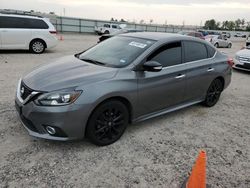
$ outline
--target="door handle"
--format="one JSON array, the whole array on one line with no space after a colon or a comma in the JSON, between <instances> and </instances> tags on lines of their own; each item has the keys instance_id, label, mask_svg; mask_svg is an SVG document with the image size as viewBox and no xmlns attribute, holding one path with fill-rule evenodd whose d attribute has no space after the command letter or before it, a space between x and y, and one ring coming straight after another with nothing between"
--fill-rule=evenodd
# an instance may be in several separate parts
<instances>
[{"instance_id":1,"label":"door handle","mask_svg":"<svg viewBox=\"0 0 250 188\"><path fill-rule=\"evenodd\" d=\"M177 76L174 78L179 79L183 78L187 75L184 74L182 74Z\"/></svg>"},{"instance_id":2,"label":"door handle","mask_svg":"<svg viewBox=\"0 0 250 188\"><path fill-rule=\"evenodd\" d=\"M211 72L215 70L214 68L208 68L207 72Z\"/></svg>"}]
</instances>

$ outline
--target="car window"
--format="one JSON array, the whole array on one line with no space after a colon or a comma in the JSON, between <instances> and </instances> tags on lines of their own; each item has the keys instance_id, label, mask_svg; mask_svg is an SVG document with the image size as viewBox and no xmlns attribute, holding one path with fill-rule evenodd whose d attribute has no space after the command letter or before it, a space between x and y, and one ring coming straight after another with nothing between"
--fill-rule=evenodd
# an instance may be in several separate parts
<instances>
[{"instance_id":1,"label":"car window","mask_svg":"<svg viewBox=\"0 0 250 188\"><path fill-rule=\"evenodd\" d=\"M111 25L113 26L111 27L116 29L117 27L117 25Z\"/></svg>"},{"instance_id":2,"label":"car window","mask_svg":"<svg viewBox=\"0 0 250 188\"><path fill-rule=\"evenodd\" d=\"M207 50L205 44L203 44L198 42L188 41L184 41L185 58L185 62L189 62L194 61L205 59L208 57L207 52Z\"/></svg>"},{"instance_id":3,"label":"car window","mask_svg":"<svg viewBox=\"0 0 250 188\"><path fill-rule=\"evenodd\" d=\"M195 33L195 37L202 37L200 33Z\"/></svg>"},{"instance_id":4,"label":"car window","mask_svg":"<svg viewBox=\"0 0 250 188\"><path fill-rule=\"evenodd\" d=\"M13 28L34 29L47 29L49 28L47 24L42 20L29 18L10 17L5 16L0 16L0 28Z\"/></svg>"},{"instance_id":5,"label":"car window","mask_svg":"<svg viewBox=\"0 0 250 188\"><path fill-rule=\"evenodd\" d=\"M156 61L162 65L164 67L172 66L174 65L181 64L182 58L181 42L173 42L175 43L170 43L158 49L150 55L147 59L147 61Z\"/></svg>"},{"instance_id":6,"label":"car window","mask_svg":"<svg viewBox=\"0 0 250 188\"><path fill-rule=\"evenodd\" d=\"M214 48L208 45L207 44L207 48L208 56L209 58L213 57L216 51Z\"/></svg>"},{"instance_id":7,"label":"car window","mask_svg":"<svg viewBox=\"0 0 250 188\"><path fill-rule=\"evenodd\" d=\"M110 25L108 24L104 24L104 27L109 28L110 28Z\"/></svg>"}]
</instances>

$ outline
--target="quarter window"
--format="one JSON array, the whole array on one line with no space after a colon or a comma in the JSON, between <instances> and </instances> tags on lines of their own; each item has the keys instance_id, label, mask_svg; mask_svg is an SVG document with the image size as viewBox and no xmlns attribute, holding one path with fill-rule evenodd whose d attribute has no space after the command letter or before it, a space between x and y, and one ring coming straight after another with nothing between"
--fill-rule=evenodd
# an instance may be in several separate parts
<instances>
[{"instance_id":1,"label":"quarter window","mask_svg":"<svg viewBox=\"0 0 250 188\"><path fill-rule=\"evenodd\" d=\"M163 67L173 66L174 65L181 64L182 58L181 52L182 54L181 46L181 42L173 42L175 43L170 43L160 48L151 54L147 59L147 61L156 61L160 63Z\"/></svg>"},{"instance_id":2,"label":"quarter window","mask_svg":"<svg viewBox=\"0 0 250 188\"><path fill-rule=\"evenodd\" d=\"M207 50L205 44L200 43L198 42L186 41L184 42L185 56L185 62L189 62L194 61L205 59L208 57Z\"/></svg>"},{"instance_id":3,"label":"quarter window","mask_svg":"<svg viewBox=\"0 0 250 188\"><path fill-rule=\"evenodd\" d=\"M209 58L213 57L216 51L214 48L208 45L207 44L208 56Z\"/></svg>"}]
</instances>

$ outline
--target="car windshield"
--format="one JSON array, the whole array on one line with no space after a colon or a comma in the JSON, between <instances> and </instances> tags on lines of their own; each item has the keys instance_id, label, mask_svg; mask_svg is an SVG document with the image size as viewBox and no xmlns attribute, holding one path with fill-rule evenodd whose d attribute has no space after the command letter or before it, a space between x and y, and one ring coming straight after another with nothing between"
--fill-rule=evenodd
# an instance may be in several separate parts
<instances>
[{"instance_id":1,"label":"car windshield","mask_svg":"<svg viewBox=\"0 0 250 188\"><path fill-rule=\"evenodd\" d=\"M86 61L90 63L97 64L104 66L113 67L124 67L130 64L131 63L140 55L147 49L155 43L155 41L146 39L137 38L121 36L116 36L104 41L84 52L78 56L78 58L84 61Z\"/></svg>"}]
</instances>

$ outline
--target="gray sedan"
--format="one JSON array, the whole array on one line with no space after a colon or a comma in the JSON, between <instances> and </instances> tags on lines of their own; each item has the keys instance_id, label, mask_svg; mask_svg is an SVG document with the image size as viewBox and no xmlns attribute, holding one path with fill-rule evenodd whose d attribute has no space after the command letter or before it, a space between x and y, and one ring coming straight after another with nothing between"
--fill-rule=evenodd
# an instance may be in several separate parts
<instances>
[{"instance_id":1,"label":"gray sedan","mask_svg":"<svg viewBox=\"0 0 250 188\"><path fill-rule=\"evenodd\" d=\"M80 139L86 136L93 143L99 145L107 145L116 141L121 137L129 123L138 122L174 111L194 104L201 103L209 107L214 106L218 101L222 91L228 86L231 80L231 67L233 62L226 56L216 50L213 46L202 40L176 34L156 33L148 33L144 32L119 35L111 38L79 54L63 57L52 63L34 69L19 81L15 102L20 119L31 136L54 140L67 140Z\"/></svg>"}]
</instances>

